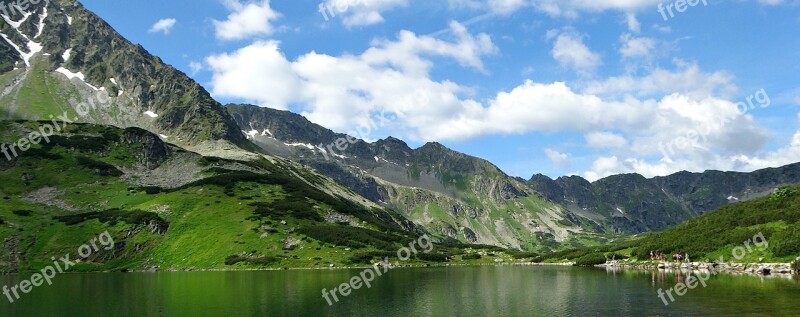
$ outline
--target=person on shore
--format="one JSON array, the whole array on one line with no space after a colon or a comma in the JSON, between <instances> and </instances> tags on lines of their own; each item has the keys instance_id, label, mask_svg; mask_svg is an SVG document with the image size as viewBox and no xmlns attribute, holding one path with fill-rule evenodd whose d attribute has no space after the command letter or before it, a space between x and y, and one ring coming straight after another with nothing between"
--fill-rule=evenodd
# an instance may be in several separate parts
<instances>
[{"instance_id":1,"label":"person on shore","mask_svg":"<svg viewBox=\"0 0 800 317\"><path fill-rule=\"evenodd\" d=\"M691 261L690 261L688 252L686 252L685 254L685 258L684 256L686 263L691 263Z\"/></svg>"},{"instance_id":2,"label":"person on shore","mask_svg":"<svg viewBox=\"0 0 800 317\"><path fill-rule=\"evenodd\" d=\"M651 250L649 254L650 256L650 261L653 261L655 259L655 255L654 251Z\"/></svg>"}]
</instances>

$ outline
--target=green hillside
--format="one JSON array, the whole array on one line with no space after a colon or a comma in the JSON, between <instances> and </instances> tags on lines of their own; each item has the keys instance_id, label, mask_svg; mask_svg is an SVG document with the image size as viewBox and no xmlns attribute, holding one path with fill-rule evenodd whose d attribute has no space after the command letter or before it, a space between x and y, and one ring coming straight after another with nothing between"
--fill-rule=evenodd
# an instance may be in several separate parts
<instances>
[{"instance_id":1,"label":"green hillside","mask_svg":"<svg viewBox=\"0 0 800 317\"><path fill-rule=\"evenodd\" d=\"M638 260L649 260L649 251L662 252L669 255L674 252L689 253L692 259L699 261L713 261L723 256L726 261L756 263L761 262L776 262L785 263L794 261L800 254L800 186L783 186L769 196L723 207L661 232L647 234L629 242L602 247L586 248L559 252L539 257L537 261L573 261L584 256L600 254L608 256L612 254L629 255ZM737 260L732 254L736 247L746 248L745 256ZM754 236L762 234L767 242L759 244L766 248L756 247Z\"/></svg>"},{"instance_id":2,"label":"green hillside","mask_svg":"<svg viewBox=\"0 0 800 317\"><path fill-rule=\"evenodd\" d=\"M9 162L4 156L0 162L0 243L0 272L26 271L40 268L52 262L50 257L70 254L75 258L79 246L108 230L116 243L113 250L96 252L89 260L74 267L72 271L125 270L171 270L300 267L325 267L369 263L370 255L396 251L420 235L407 220L387 210L356 203L342 190L316 174L287 162L268 158L253 162L233 161L201 156L162 142L158 137L138 128L121 129L78 124L67 126L61 135L50 136L50 142L34 146ZM41 122L0 122L0 143L7 146L40 126ZM437 248L434 254L441 254L444 248Z\"/></svg>"}]
</instances>

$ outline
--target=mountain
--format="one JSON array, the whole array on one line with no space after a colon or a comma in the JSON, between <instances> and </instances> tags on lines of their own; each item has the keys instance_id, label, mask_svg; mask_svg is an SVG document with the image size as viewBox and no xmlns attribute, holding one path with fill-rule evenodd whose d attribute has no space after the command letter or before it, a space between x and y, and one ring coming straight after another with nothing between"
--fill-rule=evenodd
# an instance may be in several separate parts
<instances>
[{"instance_id":1,"label":"mountain","mask_svg":"<svg viewBox=\"0 0 800 317\"><path fill-rule=\"evenodd\" d=\"M445 239L453 239L461 242L488 244L544 251L569 246L602 243L613 237L603 233L610 228L602 218L591 219L572 212L544 199L523 181L507 175L492 163L451 150L438 143L428 143L417 149L412 149L402 140L391 137L371 143L326 129L295 113L247 105L227 105L227 109L249 139L269 153L302 163L333 179L372 201L397 211L427 230Z\"/></svg>"},{"instance_id":2,"label":"mountain","mask_svg":"<svg viewBox=\"0 0 800 317\"><path fill-rule=\"evenodd\" d=\"M60 133L49 136L50 141L36 145L9 160L0 159L0 235L0 272L17 272L37 269L55 254L74 253L79 245L107 230L115 242L114 247L82 262L75 270L180 270L273 267L321 267L349 265L372 260L374 254L392 253L424 233L402 216L359 197L331 180L289 161L267 156L257 160L241 161L202 156L165 142L158 136L138 128L119 128L86 124L64 124ZM28 135L47 122L0 121L0 147L6 149L22 135Z\"/></svg>"},{"instance_id":3,"label":"mountain","mask_svg":"<svg viewBox=\"0 0 800 317\"><path fill-rule=\"evenodd\" d=\"M615 254L618 260L629 256L638 261L650 261L649 251L662 252L668 256L673 253L689 254L691 259L696 262L738 263L795 263L795 271L800 261L797 257L800 252L800 185L787 185L766 196L735 204L726 205L658 233L648 233L637 239L617 244L573 250L568 250L540 257L535 261L572 261L596 258L600 264ZM747 269L757 269L762 266L757 264ZM738 266L743 270L747 267Z\"/></svg>"},{"instance_id":4,"label":"mountain","mask_svg":"<svg viewBox=\"0 0 800 317\"><path fill-rule=\"evenodd\" d=\"M700 173L681 172L667 176L647 179L638 174L618 175L608 177L592 183L578 176L562 177L555 180L540 174L535 175L527 182L532 188L541 193L550 201L563 205L575 213L592 218L611 218L615 231L623 233L638 233L663 229L680 223L714 209L730 204L768 195L781 185L800 183L800 162L777 168L769 168L748 173L712 171Z\"/></svg>"},{"instance_id":5,"label":"mountain","mask_svg":"<svg viewBox=\"0 0 800 317\"><path fill-rule=\"evenodd\" d=\"M65 114L74 121L123 127L139 127L160 135L166 140L200 152L222 155L239 147L255 151L224 109L205 89L181 72L121 36L103 20L74 0L51 0L29 5L27 13L3 17L0 28L0 86L4 87L0 92L0 119L45 120Z\"/></svg>"},{"instance_id":6,"label":"mountain","mask_svg":"<svg viewBox=\"0 0 800 317\"><path fill-rule=\"evenodd\" d=\"M375 202L399 211L428 230L465 242L495 244L536 249L543 246L576 243L587 235L596 241L596 234L634 234L668 228L725 205L767 195L781 185L800 183L800 163L747 173L708 171L701 173L682 172L667 176L649 179L637 174L614 175L592 183L578 176L561 177L555 180L539 173L526 182L510 177L488 161L455 152L437 143L429 143L418 149L411 149L401 140L392 137L371 143L331 131L290 112L245 105L227 105L228 109L245 134L267 152L306 164ZM504 209L503 204L523 206L529 213L527 217L537 218L534 225L507 219L511 226L491 221L515 211L513 207ZM544 238L533 244L520 243L527 232ZM497 230L503 231L510 226L514 236L496 234ZM463 214L480 221L474 223L463 221ZM336 141L341 139L343 151L335 148ZM489 232L475 237L469 232Z\"/></svg>"}]
</instances>

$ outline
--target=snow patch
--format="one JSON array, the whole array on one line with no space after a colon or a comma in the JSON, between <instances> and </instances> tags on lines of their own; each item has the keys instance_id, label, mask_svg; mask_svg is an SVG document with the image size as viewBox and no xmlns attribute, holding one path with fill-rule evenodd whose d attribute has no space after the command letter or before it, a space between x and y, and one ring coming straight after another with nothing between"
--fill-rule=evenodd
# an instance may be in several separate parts
<instances>
[{"instance_id":1,"label":"snow patch","mask_svg":"<svg viewBox=\"0 0 800 317\"><path fill-rule=\"evenodd\" d=\"M69 79L77 78L85 82L85 75L80 72L74 73L63 67L60 67L55 71L63 74Z\"/></svg>"},{"instance_id":2,"label":"snow patch","mask_svg":"<svg viewBox=\"0 0 800 317\"><path fill-rule=\"evenodd\" d=\"M32 12L29 12L20 8L19 5L16 5L17 12L18 11L23 13L23 17L21 20L17 21L13 21L6 15L2 15L2 16L6 23L7 23L13 28L18 30L19 26L27 20L32 14Z\"/></svg>"},{"instance_id":3,"label":"snow patch","mask_svg":"<svg viewBox=\"0 0 800 317\"><path fill-rule=\"evenodd\" d=\"M305 147L309 149L314 150L316 147L310 144L298 143L294 143L290 144L288 143L284 143L285 145L295 147Z\"/></svg>"},{"instance_id":4,"label":"snow patch","mask_svg":"<svg viewBox=\"0 0 800 317\"><path fill-rule=\"evenodd\" d=\"M376 162L379 162L380 160L381 159L377 156L374 157L374 158Z\"/></svg>"},{"instance_id":5,"label":"snow patch","mask_svg":"<svg viewBox=\"0 0 800 317\"><path fill-rule=\"evenodd\" d=\"M111 78L109 79L114 85L118 85L115 79L116 78Z\"/></svg>"},{"instance_id":6,"label":"snow patch","mask_svg":"<svg viewBox=\"0 0 800 317\"><path fill-rule=\"evenodd\" d=\"M47 8L47 6L43 7L43 13L39 15L40 19L38 26L38 29L36 34L34 37L34 39L39 37L42 33L46 24L44 22L48 15Z\"/></svg>"},{"instance_id":7,"label":"snow patch","mask_svg":"<svg viewBox=\"0 0 800 317\"><path fill-rule=\"evenodd\" d=\"M248 139L255 139L255 137L260 133L256 130L252 130L244 133L246 134Z\"/></svg>"},{"instance_id":8,"label":"snow patch","mask_svg":"<svg viewBox=\"0 0 800 317\"><path fill-rule=\"evenodd\" d=\"M0 31L0 36L20 54L20 56L24 56L24 52L22 52L21 48L14 43L8 36L1 32Z\"/></svg>"},{"instance_id":9,"label":"snow patch","mask_svg":"<svg viewBox=\"0 0 800 317\"><path fill-rule=\"evenodd\" d=\"M625 212L621 209L618 207L617 206L616 210L623 214L625 214Z\"/></svg>"},{"instance_id":10,"label":"snow patch","mask_svg":"<svg viewBox=\"0 0 800 317\"><path fill-rule=\"evenodd\" d=\"M262 131L261 136L266 136L264 135L269 134L269 136L274 138L274 136L268 129L264 129L264 131Z\"/></svg>"},{"instance_id":11,"label":"snow patch","mask_svg":"<svg viewBox=\"0 0 800 317\"><path fill-rule=\"evenodd\" d=\"M43 49L43 47L40 43L32 42L34 41L29 41L27 45L28 49L29 49L29 53L23 55L26 65L30 66L30 60L32 57Z\"/></svg>"},{"instance_id":12,"label":"snow patch","mask_svg":"<svg viewBox=\"0 0 800 317\"><path fill-rule=\"evenodd\" d=\"M43 56L51 56L51 54L49 53L43 53Z\"/></svg>"},{"instance_id":13,"label":"snow patch","mask_svg":"<svg viewBox=\"0 0 800 317\"><path fill-rule=\"evenodd\" d=\"M65 63L68 61L71 55L72 48L68 48L62 55L62 58Z\"/></svg>"},{"instance_id":14,"label":"snow patch","mask_svg":"<svg viewBox=\"0 0 800 317\"><path fill-rule=\"evenodd\" d=\"M73 18L71 16L67 15L67 21L68 25L71 25L73 20Z\"/></svg>"},{"instance_id":15,"label":"snow patch","mask_svg":"<svg viewBox=\"0 0 800 317\"><path fill-rule=\"evenodd\" d=\"M736 197L732 196L730 196L727 198L730 202L731 200L735 201L739 201L740 199Z\"/></svg>"},{"instance_id":16,"label":"snow patch","mask_svg":"<svg viewBox=\"0 0 800 317\"><path fill-rule=\"evenodd\" d=\"M168 139L169 137L169 136L161 134L159 134L160 137L164 139Z\"/></svg>"},{"instance_id":17,"label":"snow patch","mask_svg":"<svg viewBox=\"0 0 800 317\"><path fill-rule=\"evenodd\" d=\"M145 112L144 113L144 114L152 118L157 118L159 115L155 113L150 110L149 110Z\"/></svg>"}]
</instances>

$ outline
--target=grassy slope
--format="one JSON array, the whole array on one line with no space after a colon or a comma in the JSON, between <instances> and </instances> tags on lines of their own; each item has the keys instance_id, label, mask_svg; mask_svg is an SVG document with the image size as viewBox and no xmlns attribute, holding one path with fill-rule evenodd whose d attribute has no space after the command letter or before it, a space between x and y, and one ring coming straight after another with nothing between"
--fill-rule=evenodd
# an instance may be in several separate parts
<instances>
[{"instance_id":1,"label":"grassy slope","mask_svg":"<svg viewBox=\"0 0 800 317\"><path fill-rule=\"evenodd\" d=\"M326 194L294 176L286 167L267 161L239 163L264 172L258 175L232 172L219 167L233 162L197 156L183 164L203 166L207 178L175 189L142 188L114 175L113 171L135 168L143 150L143 144L119 142L120 135L132 131L147 134L139 129L120 129L87 125L70 125L68 139L33 148L10 163L0 156L0 231L0 272L36 270L51 263L50 258L70 254L74 260L78 247L108 229L117 244L113 251L100 251L71 271L124 270L143 270L156 267L162 270L303 267L320 267L368 264L371 258L392 253L416 238L416 234L403 231L375 217L381 213ZM365 229L325 222L322 218L330 208L349 216ZM0 142L14 142L23 134L18 123L0 122ZM434 253L459 261L462 254L480 252L466 247L437 246ZM154 229L152 221L124 218L137 213L169 223L164 233ZM123 217L83 220L85 212L97 212L109 218L113 208L123 210ZM317 176L302 170L293 170L313 184ZM85 156L94 164L110 164L106 171L78 159ZM490 256L465 262L491 262L495 258ZM37 122L20 123L28 129L39 128ZM287 239L298 242L297 246L285 248ZM236 255L239 263L231 265L225 261ZM419 258L408 263L427 263ZM315 239L299 232L313 233ZM28 216L20 210L33 211ZM261 215L254 212L262 206ZM65 205L75 206L71 212ZM49 194L41 188L51 188ZM475 247L498 251L488 247Z\"/></svg>"},{"instance_id":2,"label":"grassy slope","mask_svg":"<svg viewBox=\"0 0 800 317\"><path fill-rule=\"evenodd\" d=\"M800 186L782 187L775 193L770 196L750 201L726 206L659 233L647 234L635 240L619 244L612 244L605 247L570 250L540 257L538 261L558 261L573 260L586 255L596 253L630 255L639 260L649 260L648 253L652 250L670 254L677 251L690 254L693 259L702 261L718 259L722 255L726 261L754 263L755 262L790 262L800 255ZM762 233L768 242L768 246L764 251L750 243L752 252L748 251L746 256L738 260L732 256L733 248L745 247L745 241L753 240L754 235Z\"/></svg>"}]
</instances>

